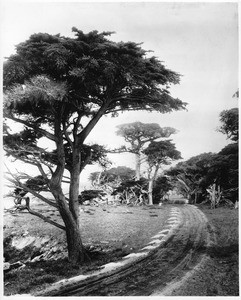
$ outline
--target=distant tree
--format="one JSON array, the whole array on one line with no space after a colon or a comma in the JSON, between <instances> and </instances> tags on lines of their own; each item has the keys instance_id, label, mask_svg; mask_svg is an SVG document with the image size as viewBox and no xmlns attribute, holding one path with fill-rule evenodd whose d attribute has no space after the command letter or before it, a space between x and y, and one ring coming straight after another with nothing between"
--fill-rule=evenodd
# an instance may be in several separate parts
<instances>
[{"instance_id":1,"label":"distant tree","mask_svg":"<svg viewBox=\"0 0 241 300\"><path fill-rule=\"evenodd\" d=\"M85 34L80 30L73 28L74 38L44 33L32 34L28 40L17 45L16 54L12 55L4 62L3 71L4 100L3 105L3 117L26 127L20 134L21 147L17 150L12 142L5 145L5 151L16 158L33 165L45 179L54 199L51 203L55 203L64 222L67 240L69 260L76 265L86 258L86 253L82 243L79 225L79 205L78 201L80 174L85 163L83 153L85 140L103 115L117 116L119 112L144 110L165 113L186 108L186 104L180 100L172 97L168 90L170 84L179 84L180 75L168 69L156 57L148 57L147 52L141 48L140 44L132 42L114 42L109 39L110 32L99 33L95 31ZM39 137L44 137L55 144L55 159L48 159L53 153L37 145ZM69 166L69 197L66 197L62 189L63 176L67 166ZM18 187L26 188L21 182L21 178L15 175L13 180ZM5 135L11 136L9 130Z\"/></svg>"},{"instance_id":2,"label":"distant tree","mask_svg":"<svg viewBox=\"0 0 241 300\"><path fill-rule=\"evenodd\" d=\"M191 202L197 203L198 197L201 197L204 193L206 196L206 188L212 183L204 183L206 176L214 158L216 154L210 153L205 153L192 157L186 161L180 162L175 166L165 172L169 176L171 176L174 185L180 194L187 198Z\"/></svg>"},{"instance_id":3,"label":"distant tree","mask_svg":"<svg viewBox=\"0 0 241 300\"><path fill-rule=\"evenodd\" d=\"M239 112L238 108L234 108L227 110L223 110L220 114L220 121L222 124L219 129L220 132L227 135L227 139L228 138L234 142L237 142L239 138ZM239 90L237 90L233 96L233 98L235 98L239 99Z\"/></svg>"},{"instance_id":4,"label":"distant tree","mask_svg":"<svg viewBox=\"0 0 241 300\"><path fill-rule=\"evenodd\" d=\"M146 160L148 164L148 180L149 184L148 189L149 205L153 205L153 189L154 183L157 177L159 169L161 168L161 166L170 164L172 161L176 160L181 159L181 153L177 150L176 149L175 144L174 144L169 140L165 140L167 141L160 141L158 142L152 141L148 146L143 152L146 156L147 158Z\"/></svg>"},{"instance_id":5,"label":"distant tree","mask_svg":"<svg viewBox=\"0 0 241 300\"><path fill-rule=\"evenodd\" d=\"M212 207L215 208L222 201L231 200L229 201L235 202L238 198L238 143L233 143L224 148L218 153L204 153L193 157L183 162L178 163L176 166L166 171L165 174L170 176L174 185L177 190L191 201L195 203L198 201L202 201L208 198L211 200Z\"/></svg>"},{"instance_id":6,"label":"distant tree","mask_svg":"<svg viewBox=\"0 0 241 300\"><path fill-rule=\"evenodd\" d=\"M113 193L114 189L120 185L123 181L130 180L135 177L135 171L128 167L124 166L117 166L119 167L103 170L105 171L95 172L91 173L89 178L91 182L92 185L97 188L102 189L107 193L110 195Z\"/></svg>"},{"instance_id":7,"label":"distant tree","mask_svg":"<svg viewBox=\"0 0 241 300\"><path fill-rule=\"evenodd\" d=\"M227 135L228 138L235 142L237 142L239 138L238 133L239 135L239 113L238 108L233 108L229 110L225 110L220 113L220 121L223 123L219 130L221 132Z\"/></svg>"},{"instance_id":8,"label":"distant tree","mask_svg":"<svg viewBox=\"0 0 241 300\"><path fill-rule=\"evenodd\" d=\"M229 200L233 202L239 201L238 200L239 174L238 158L239 154L238 149L238 143L232 143L223 148L219 153L215 155L210 166L206 175L202 183L203 185L210 186L215 183L217 189L219 189L222 194L222 198L219 199L219 203L223 199Z\"/></svg>"},{"instance_id":9,"label":"distant tree","mask_svg":"<svg viewBox=\"0 0 241 300\"><path fill-rule=\"evenodd\" d=\"M239 90L238 90L234 93L233 98L235 98L239 99Z\"/></svg>"},{"instance_id":10,"label":"distant tree","mask_svg":"<svg viewBox=\"0 0 241 300\"><path fill-rule=\"evenodd\" d=\"M238 178L238 163L239 147L238 143L239 139L239 112L238 108L233 108L231 109L222 111L220 114L220 120L222 124L219 131L227 135L227 136L232 142L232 143L223 148L218 154L215 160L209 173L209 178L215 177L215 173L217 174L216 177L222 187L223 198L226 198L234 202L238 201L238 185L239 187ZM237 90L233 96L239 99L239 90Z\"/></svg>"},{"instance_id":11,"label":"distant tree","mask_svg":"<svg viewBox=\"0 0 241 300\"><path fill-rule=\"evenodd\" d=\"M118 196L119 199L122 204L133 205L143 205L147 204L147 194L148 183L147 179L142 177L138 181L133 179L131 180L125 180L120 183L114 190L112 194L115 196Z\"/></svg>"},{"instance_id":12,"label":"distant tree","mask_svg":"<svg viewBox=\"0 0 241 300\"><path fill-rule=\"evenodd\" d=\"M167 192L173 189L173 186L170 179L166 176L160 175L160 177L159 175L154 183L153 190L153 202L154 204L158 204L160 201L164 199L164 198L167 194Z\"/></svg>"},{"instance_id":13,"label":"distant tree","mask_svg":"<svg viewBox=\"0 0 241 300\"><path fill-rule=\"evenodd\" d=\"M129 145L130 143L130 147L122 146L118 151L124 151L134 153L136 157L136 180L140 180L141 153L145 145L150 142L162 138L168 138L172 134L177 132L175 128L167 127L161 128L159 124L153 123L147 123L136 122L124 124L117 126L119 128L116 135L122 136Z\"/></svg>"},{"instance_id":14,"label":"distant tree","mask_svg":"<svg viewBox=\"0 0 241 300\"><path fill-rule=\"evenodd\" d=\"M95 198L99 198L100 199L104 196L106 196L106 193L104 191L100 190L84 190L84 192L83 190L79 196L79 200L80 204L82 204L86 201L91 201L95 199Z\"/></svg>"}]
</instances>

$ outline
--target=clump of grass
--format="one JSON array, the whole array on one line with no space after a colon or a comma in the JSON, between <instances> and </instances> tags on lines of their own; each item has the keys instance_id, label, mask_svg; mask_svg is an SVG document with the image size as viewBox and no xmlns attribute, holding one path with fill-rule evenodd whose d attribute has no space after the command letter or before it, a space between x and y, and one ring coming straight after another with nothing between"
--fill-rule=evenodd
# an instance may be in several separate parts
<instances>
[{"instance_id":1,"label":"clump of grass","mask_svg":"<svg viewBox=\"0 0 241 300\"><path fill-rule=\"evenodd\" d=\"M5 289L4 294L7 296L15 294L24 293L28 292L32 289L38 286L45 284L54 282L58 278L56 275L52 274L47 274L45 270L41 269L34 269L28 266L24 267L26 268L12 270L5 273L4 274Z\"/></svg>"},{"instance_id":2,"label":"clump of grass","mask_svg":"<svg viewBox=\"0 0 241 300\"><path fill-rule=\"evenodd\" d=\"M30 262L26 263L26 267L21 269L14 269L9 271L4 274L4 280L5 284L8 283L5 288L5 295L7 296L13 294L29 293L37 287L41 287L45 284L52 283L61 279L64 277L70 277L78 274L79 270L79 266L74 266L66 260L62 259L63 260L50 261L34 262Z\"/></svg>"},{"instance_id":3,"label":"clump of grass","mask_svg":"<svg viewBox=\"0 0 241 300\"><path fill-rule=\"evenodd\" d=\"M52 283L56 281L58 277L53 275L47 274L43 274L45 275L39 276L36 278L30 279L30 281L28 281L22 284L19 288L18 293L23 293L28 292L31 288L42 285L47 284L48 284Z\"/></svg>"},{"instance_id":4,"label":"clump of grass","mask_svg":"<svg viewBox=\"0 0 241 300\"><path fill-rule=\"evenodd\" d=\"M233 255L234 254L238 254L239 246L238 244L232 244L228 246L224 246L216 245L206 250L208 250L208 254L212 257L221 258L229 257Z\"/></svg>"},{"instance_id":5,"label":"clump of grass","mask_svg":"<svg viewBox=\"0 0 241 300\"><path fill-rule=\"evenodd\" d=\"M131 252L127 249L123 248L117 248L112 250L107 253L103 251L88 251L88 255L90 259L90 261L85 263L83 267L82 268L83 274L87 273L91 271L99 269L99 267L110 262L118 261L119 260L124 256L129 254Z\"/></svg>"}]
</instances>

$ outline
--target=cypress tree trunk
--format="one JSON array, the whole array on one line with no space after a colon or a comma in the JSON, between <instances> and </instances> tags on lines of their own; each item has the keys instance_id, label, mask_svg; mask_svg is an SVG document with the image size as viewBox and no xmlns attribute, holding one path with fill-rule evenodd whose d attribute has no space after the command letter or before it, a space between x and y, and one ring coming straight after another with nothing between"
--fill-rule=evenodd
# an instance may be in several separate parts
<instances>
[{"instance_id":1,"label":"cypress tree trunk","mask_svg":"<svg viewBox=\"0 0 241 300\"><path fill-rule=\"evenodd\" d=\"M153 186L154 180L152 179L149 180L148 189L148 193L149 205L153 205Z\"/></svg>"},{"instance_id":2,"label":"cypress tree trunk","mask_svg":"<svg viewBox=\"0 0 241 300\"><path fill-rule=\"evenodd\" d=\"M69 196L69 207L72 214L75 220L78 222L79 218L79 204L78 200L79 192L79 188L80 168L80 154L78 149L76 149L78 147L74 147L76 148L73 150L73 159L72 168L70 173L70 177Z\"/></svg>"},{"instance_id":3,"label":"cypress tree trunk","mask_svg":"<svg viewBox=\"0 0 241 300\"><path fill-rule=\"evenodd\" d=\"M140 180L140 154L138 153L135 154L136 158L136 174L135 175L136 181Z\"/></svg>"},{"instance_id":4,"label":"cypress tree trunk","mask_svg":"<svg viewBox=\"0 0 241 300\"><path fill-rule=\"evenodd\" d=\"M55 127L55 133L58 138L56 143L58 159L58 164L56 169L50 181L50 189L56 201L57 207L65 225L66 231L66 235L69 261L74 264L78 264L84 261L87 256L84 248L82 242L80 233L79 222L79 205L78 201L79 189L80 158L80 153L77 141L73 146L72 163L72 167L70 173L69 204L67 202L61 187L63 174L65 167L65 157L62 133L61 128L60 120L56 116Z\"/></svg>"},{"instance_id":5,"label":"cypress tree trunk","mask_svg":"<svg viewBox=\"0 0 241 300\"><path fill-rule=\"evenodd\" d=\"M66 228L66 234L68 254L69 261L74 264L78 264L83 262L88 257L82 243L78 221L78 218L76 219L70 210L67 203L64 195L60 186L59 186L52 184L51 186L51 190L56 200L57 206Z\"/></svg>"},{"instance_id":6,"label":"cypress tree trunk","mask_svg":"<svg viewBox=\"0 0 241 300\"><path fill-rule=\"evenodd\" d=\"M149 173L148 180L149 178L148 189L148 193L149 205L153 205L153 189L154 183L156 179L157 175L160 165L161 164L157 164L153 166L154 170L153 176L152 174L151 176L152 170L151 171L152 167L149 171Z\"/></svg>"},{"instance_id":7,"label":"cypress tree trunk","mask_svg":"<svg viewBox=\"0 0 241 300\"><path fill-rule=\"evenodd\" d=\"M68 227L66 224L66 233L68 252L68 258L71 263L75 265L79 264L85 261L88 257L86 253L86 251L82 243L79 226L78 226L77 222L72 222L74 221L70 218L65 220L68 222Z\"/></svg>"}]
</instances>

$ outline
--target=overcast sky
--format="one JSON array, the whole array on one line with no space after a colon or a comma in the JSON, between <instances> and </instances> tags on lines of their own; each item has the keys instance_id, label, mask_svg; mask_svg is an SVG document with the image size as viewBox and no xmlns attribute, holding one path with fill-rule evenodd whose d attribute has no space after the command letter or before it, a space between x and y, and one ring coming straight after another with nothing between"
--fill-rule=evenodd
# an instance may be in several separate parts
<instances>
[{"instance_id":1,"label":"overcast sky","mask_svg":"<svg viewBox=\"0 0 241 300\"><path fill-rule=\"evenodd\" d=\"M188 111L183 111L166 114L139 112L124 113L117 118L103 117L89 137L87 142L97 142L112 148L122 144L121 138L115 135L116 126L120 124L138 121L145 123L158 123L161 127L170 126L180 131L172 138L181 154L186 159L204 152L218 152L229 142L223 134L217 132L216 128L220 126L219 115L222 110L236 107L239 103L231 96L238 90L238 7L237 3L220 2L208 3L190 2L192 3L168 2L117 2L103 3L59 2L15 1L3 1L1 23L2 27L1 56L8 56L14 52L14 46L28 38L33 33L44 32L72 36L71 28L74 26L86 33L93 30L116 32L110 38L115 41L126 41L143 42L143 48L147 50L154 50L153 54L161 60L167 68L182 74L180 85L170 87L172 95L188 103ZM131 155L111 156L116 165L126 165L134 168L134 157Z\"/></svg>"}]
</instances>

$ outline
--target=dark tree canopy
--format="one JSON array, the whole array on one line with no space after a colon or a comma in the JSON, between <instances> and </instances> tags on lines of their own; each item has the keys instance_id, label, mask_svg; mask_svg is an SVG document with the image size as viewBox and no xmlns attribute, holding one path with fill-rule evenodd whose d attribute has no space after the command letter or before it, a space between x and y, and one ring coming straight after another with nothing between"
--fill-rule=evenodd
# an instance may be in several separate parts
<instances>
[{"instance_id":1,"label":"dark tree canopy","mask_svg":"<svg viewBox=\"0 0 241 300\"><path fill-rule=\"evenodd\" d=\"M169 191L173 189L173 187L170 180L169 181L168 177L161 175L160 177L159 175L154 183L153 192L153 203L156 204L160 202L160 200L162 200L167 193Z\"/></svg>"},{"instance_id":2,"label":"dark tree canopy","mask_svg":"<svg viewBox=\"0 0 241 300\"><path fill-rule=\"evenodd\" d=\"M147 148L143 151L146 156L147 156L147 160L150 166L152 166L171 163L171 161L181 159L181 153L177 150L176 149L175 144L173 143L169 140L165 140L163 141L158 141L160 142L153 141L149 144Z\"/></svg>"},{"instance_id":3,"label":"dark tree canopy","mask_svg":"<svg viewBox=\"0 0 241 300\"><path fill-rule=\"evenodd\" d=\"M207 188L214 183L220 187L224 198L226 198L234 202L237 200L238 194L238 146L236 142L228 145L218 153L204 153L193 157L183 162L179 163L165 173L171 177L179 191L186 196L188 193L190 196L190 200L194 200L194 196L198 202L206 199L207 195Z\"/></svg>"},{"instance_id":4,"label":"dark tree canopy","mask_svg":"<svg viewBox=\"0 0 241 300\"><path fill-rule=\"evenodd\" d=\"M109 40L110 32L99 33L95 31L85 34L81 31L74 28L75 38L69 38L58 35L50 35L46 33L33 34L29 39L16 47L16 54L9 57L4 64L4 87L5 91L4 116L27 126L27 132L22 132L22 140L25 141L26 134L36 139L44 136L55 142L57 141L56 133L52 132L56 129L56 118L60 119L59 124L62 128L66 141L65 146L67 153L72 141L78 140L77 145L83 153L82 143L103 114L112 113L113 115L123 110L155 110L163 113L186 108L186 104L179 100L172 98L168 90L169 85L179 83L180 75L167 69L155 57L147 58L147 51L143 50L140 45L132 42L125 42L116 43ZM86 122L86 116L89 120L87 126L82 125L82 121ZM49 130L43 130L47 123Z\"/></svg>"},{"instance_id":5,"label":"dark tree canopy","mask_svg":"<svg viewBox=\"0 0 241 300\"><path fill-rule=\"evenodd\" d=\"M214 157L206 178L206 182L210 184L212 182L217 182L221 187L225 198L225 196L229 199L234 202L238 200L239 175L239 168L238 164L239 148L237 143L233 143L226 146Z\"/></svg>"},{"instance_id":6,"label":"dark tree canopy","mask_svg":"<svg viewBox=\"0 0 241 300\"><path fill-rule=\"evenodd\" d=\"M200 198L203 193L206 194L205 190L208 186L210 184L204 183L205 178L212 163L215 154L211 153L202 153L202 154L192 157L186 161L180 162L174 167L166 171L167 175L171 176L172 180L178 191L190 200L195 200L196 201Z\"/></svg>"},{"instance_id":7,"label":"dark tree canopy","mask_svg":"<svg viewBox=\"0 0 241 300\"><path fill-rule=\"evenodd\" d=\"M237 142L239 138L239 113L238 108L233 108L229 110L225 110L220 113L220 121L222 122L222 126L220 127L219 131L227 135L227 137L231 139L233 141Z\"/></svg>"},{"instance_id":8,"label":"dark tree canopy","mask_svg":"<svg viewBox=\"0 0 241 300\"><path fill-rule=\"evenodd\" d=\"M99 181L100 186L102 184L114 182L117 180L122 181L120 182L124 181L129 180L133 178L135 174L135 171L132 169L128 167L124 166L117 166L119 167L114 167L103 171L101 172L94 172L90 174L90 178L91 182L94 182Z\"/></svg>"},{"instance_id":9,"label":"dark tree canopy","mask_svg":"<svg viewBox=\"0 0 241 300\"><path fill-rule=\"evenodd\" d=\"M84 190L84 192L83 190L79 196L79 200L80 204L82 204L86 201L90 201L96 198L102 199L101 198L104 196L106 196L106 193L104 191L100 190Z\"/></svg>"},{"instance_id":10,"label":"dark tree canopy","mask_svg":"<svg viewBox=\"0 0 241 300\"><path fill-rule=\"evenodd\" d=\"M124 203L134 205L142 205L147 203L147 192L148 181L147 179L142 177L138 180L128 179L121 182L114 190L112 194L114 196L118 195L121 202L122 203Z\"/></svg>"},{"instance_id":11,"label":"dark tree canopy","mask_svg":"<svg viewBox=\"0 0 241 300\"><path fill-rule=\"evenodd\" d=\"M185 103L171 97L168 88L169 84L178 84L180 78L179 74L167 69L154 57L146 58L147 52L141 48L139 43L127 42L114 43L106 38L112 33L99 33L95 31L85 34L73 27L75 38L68 38L57 35L52 35L40 33L32 35L27 41L18 45L16 54L9 57L8 61L4 65L4 88L17 83L24 84L26 80L44 90L45 96L69 103L67 113L79 110L85 115L92 114L109 99L111 99L106 112L114 112L127 109L139 109L156 110L162 112L168 112L185 107ZM33 105L27 106L33 101L26 97L23 104L23 98L15 110L29 108L28 113L33 113ZM47 106L44 97L42 102L38 101L38 108L35 112L42 117L42 108L46 114ZM36 88L35 97L40 96ZM39 75L44 76L45 80L39 79ZM54 82L57 87L54 91ZM51 92L49 89L51 81Z\"/></svg>"}]
</instances>

